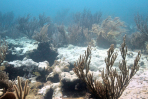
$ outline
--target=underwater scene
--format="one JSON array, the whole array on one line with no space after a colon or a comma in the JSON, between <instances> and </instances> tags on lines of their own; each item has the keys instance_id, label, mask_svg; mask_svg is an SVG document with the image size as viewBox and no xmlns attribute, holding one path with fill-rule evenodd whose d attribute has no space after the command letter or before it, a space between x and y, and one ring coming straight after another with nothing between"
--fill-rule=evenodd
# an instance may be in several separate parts
<instances>
[{"instance_id":1,"label":"underwater scene","mask_svg":"<svg viewBox=\"0 0 148 99\"><path fill-rule=\"evenodd\" d=\"M0 0L0 99L148 99L148 0Z\"/></svg>"}]
</instances>

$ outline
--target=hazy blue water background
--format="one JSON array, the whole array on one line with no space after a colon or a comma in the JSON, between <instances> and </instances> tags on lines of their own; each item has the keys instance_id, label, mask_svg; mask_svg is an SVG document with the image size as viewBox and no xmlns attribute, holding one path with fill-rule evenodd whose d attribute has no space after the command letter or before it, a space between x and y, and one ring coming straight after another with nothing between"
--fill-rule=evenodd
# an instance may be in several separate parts
<instances>
[{"instance_id":1,"label":"hazy blue water background","mask_svg":"<svg viewBox=\"0 0 148 99\"><path fill-rule=\"evenodd\" d=\"M13 11L16 17L19 16L23 16L29 14L30 14L33 16L38 16L38 15L43 13L43 11L46 15L52 17L50 18L54 18L54 17L59 10L65 9L69 9L69 12L72 12L83 11L84 8L87 8L91 10L92 12L93 13L97 11L101 11L103 14L104 20L107 16L120 17L121 20L126 21L126 23L132 23L134 20L134 15L138 13L144 16L147 16L148 14L148 0L0 0L0 11L3 13Z\"/></svg>"}]
</instances>

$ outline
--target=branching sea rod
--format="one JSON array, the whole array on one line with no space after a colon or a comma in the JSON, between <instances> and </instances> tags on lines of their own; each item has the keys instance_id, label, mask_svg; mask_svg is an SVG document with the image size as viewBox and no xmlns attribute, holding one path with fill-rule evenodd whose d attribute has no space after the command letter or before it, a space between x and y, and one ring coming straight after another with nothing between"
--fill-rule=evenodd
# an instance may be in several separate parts
<instances>
[{"instance_id":1,"label":"branching sea rod","mask_svg":"<svg viewBox=\"0 0 148 99\"><path fill-rule=\"evenodd\" d=\"M74 66L73 70L78 77L79 78L86 83L87 87L91 93L93 97L101 99L118 99L122 94L125 89L128 85L130 81L130 80L135 74L139 69L139 67L138 63L140 59L141 55L140 51L134 61L134 65L132 67L130 71L126 65L126 60L127 49L125 41L125 37L127 36L124 36L122 46L121 44L121 49L120 49L122 57L122 62L119 62L119 68L121 72L120 73L111 67L113 66L115 61L117 57L117 52L114 52L114 45L112 44L107 52L107 56L108 55L105 59L106 67L106 69L102 71L102 78L103 82L102 82L95 80L97 79L93 80L93 73L90 73L89 71L89 67L91 60L90 62L91 56L91 48L92 47L88 46L87 50L83 56L80 56L79 60L74 64ZM85 68L85 72L84 70Z\"/></svg>"}]
</instances>

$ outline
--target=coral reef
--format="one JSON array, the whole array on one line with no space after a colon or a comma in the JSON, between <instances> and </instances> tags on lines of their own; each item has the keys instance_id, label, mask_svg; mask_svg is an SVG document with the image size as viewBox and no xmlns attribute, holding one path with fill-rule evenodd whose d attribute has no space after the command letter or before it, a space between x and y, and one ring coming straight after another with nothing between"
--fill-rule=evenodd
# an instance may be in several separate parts
<instances>
[{"instance_id":1,"label":"coral reef","mask_svg":"<svg viewBox=\"0 0 148 99\"><path fill-rule=\"evenodd\" d=\"M4 71L0 71L0 89L3 89L3 94L7 92L12 92L13 90L13 82L11 81L9 81L9 77L8 76L9 74Z\"/></svg>"},{"instance_id":2,"label":"coral reef","mask_svg":"<svg viewBox=\"0 0 148 99\"><path fill-rule=\"evenodd\" d=\"M88 45L88 43L90 43L92 39L91 40L92 35L88 29L89 28L83 28L80 26L75 24L73 25L68 27L68 41L69 43L74 45L83 46Z\"/></svg>"},{"instance_id":3,"label":"coral reef","mask_svg":"<svg viewBox=\"0 0 148 99\"><path fill-rule=\"evenodd\" d=\"M148 23L148 19L147 21L148 16L145 20L143 17L144 16L142 16L138 14L137 14L134 19L135 22L138 30L146 36L148 37L147 34L148 36L148 24L147 26Z\"/></svg>"},{"instance_id":4,"label":"coral reef","mask_svg":"<svg viewBox=\"0 0 148 99\"><path fill-rule=\"evenodd\" d=\"M45 25L44 25L40 31L40 32L35 31L35 32L32 38L39 42L48 42L49 40L48 33L47 35L49 24Z\"/></svg>"},{"instance_id":5,"label":"coral reef","mask_svg":"<svg viewBox=\"0 0 148 99\"><path fill-rule=\"evenodd\" d=\"M125 89L129 83L131 78L132 78L139 69L139 67L138 63L140 59L141 55L139 51L138 54L130 71L126 65L126 59L127 49L125 41L125 37L124 36L123 42L120 49L122 58L122 62L119 62L119 68L121 72L120 73L116 72L118 71L111 66L113 66L115 61L117 57L117 54L118 53L114 52L114 45L112 44L107 52L107 56L108 55L105 59L106 66L105 73L103 69L101 76L102 74L102 82L98 81L97 79L93 80L93 75L89 70L89 65L91 61L91 47L88 47L86 53L85 51L85 55L81 56L80 57L78 61L74 64L74 66L73 70L78 77L79 78L86 83L87 87L91 93L93 97L103 99L118 99L122 94ZM85 72L84 70L85 68Z\"/></svg>"},{"instance_id":6,"label":"coral reef","mask_svg":"<svg viewBox=\"0 0 148 99\"><path fill-rule=\"evenodd\" d=\"M83 12L78 12L73 15L73 20L75 24L76 22L76 24L81 26L82 28L86 28L91 29L92 28L92 24L98 24L100 22L102 14L102 12L97 12L93 14L91 12L89 9L84 9Z\"/></svg>"},{"instance_id":7,"label":"coral reef","mask_svg":"<svg viewBox=\"0 0 148 99\"><path fill-rule=\"evenodd\" d=\"M82 41L86 41L85 37L82 31L82 27L81 27L77 25L73 25L69 27L68 26L69 39L69 43L75 45L84 45L84 42Z\"/></svg>"},{"instance_id":8,"label":"coral reef","mask_svg":"<svg viewBox=\"0 0 148 99\"><path fill-rule=\"evenodd\" d=\"M134 33L131 35L129 43L130 43L130 48L133 49L145 49L145 42L146 42L144 38L146 37L142 34L138 32L137 32L135 33Z\"/></svg>"},{"instance_id":9,"label":"coral reef","mask_svg":"<svg viewBox=\"0 0 148 99\"><path fill-rule=\"evenodd\" d=\"M0 64L1 66L1 63L5 60L8 47L7 42L4 40L2 40L2 42L0 38Z\"/></svg>"},{"instance_id":10,"label":"coral reef","mask_svg":"<svg viewBox=\"0 0 148 99\"><path fill-rule=\"evenodd\" d=\"M22 37L17 39L7 38L6 40L8 44L9 47L8 52L6 55L6 59L4 60L8 61L21 60L25 57L27 57L27 54L30 53L35 49L37 49L38 45L38 42L34 41L36 40L29 39L26 37Z\"/></svg>"},{"instance_id":11,"label":"coral reef","mask_svg":"<svg viewBox=\"0 0 148 99\"><path fill-rule=\"evenodd\" d=\"M14 79L19 75L24 77L28 79L33 79L33 82L37 80L38 81L43 82L47 81L46 80L45 74L46 76L49 72L48 73L48 68L50 67L48 62L47 61L36 63L38 62L35 62L31 59L24 58L22 61L18 60L11 62L9 62L10 66L6 68L5 72L6 71L9 72L10 76L9 75L10 79Z\"/></svg>"},{"instance_id":12,"label":"coral reef","mask_svg":"<svg viewBox=\"0 0 148 99\"><path fill-rule=\"evenodd\" d=\"M24 16L14 16L13 12L4 13L4 14L0 12L0 35L2 38L0 42L0 99L10 98L19 99L25 98L30 99L47 99L51 98L55 99L60 98L66 99L82 97L85 99L93 98L100 99L114 99L121 98L123 91L127 89L127 87L129 91L133 83L134 87L137 84L143 84L142 89L147 84L146 72L141 72L146 68L147 60L148 60L147 55L141 55L139 51L137 56L137 49L141 49L144 54L148 54L148 18L144 18L138 14L135 17L135 21L137 28L139 32L135 29L133 23L129 22L126 24L129 30L128 32L124 22L119 19L119 17L115 17L113 18L110 16L103 20L102 19L102 12L97 12L85 8L85 9L80 12L75 12L73 13L71 9L61 9L57 14L54 12L55 17L51 16L52 20L44 13L37 16L31 16L32 13ZM128 33L129 37L126 45L125 41L125 35L123 42L119 39L125 34L123 33ZM10 81L18 76L22 76L17 78L18 80ZM127 45L132 50L127 52ZM79 54L86 52L85 54L80 56L78 60ZM133 81L133 75L138 81ZM85 52L86 45L91 45L92 47L88 46ZM141 78L141 74L146 76L143 77L145 78ZM124 93L125 97L129 93ZM28 84L31 90L29 91ZM122 44L120 49L120 43ZM107 57L105 56L107 51ZM140 69L138 64L138 63L140 64ZM22 91L24 86L24 92ZM120 53L121 55L117 57ZM134 60L135 56L137 58ZM75 60L77 62L74 64ZM137 89L141 88L135 87ZM141 83L143 79L143 83Z\"/></svg>"},{"instance_id":13,"label":"coral reef","mask_svg":"<svg viewBox=\"0 0 148 99\"><path fill-rule=\"evenodd\" d=\"M51 21L49 15L48 18L45 14L46 13L40 14L39 14L38 18L39 16L39 22L38 23L40 27L42 27L46 24L50 24Z\"/></svg>"},{"instance_id":14,"label":"coral reef","mask_svg":"<svg viewBox=\"0 0 148 99\"><path fill-rule=\"evenodd\" d=\"M121 34L126 32L126 29L123 27L125 27L124 22L123 22L117 17L116 16L113 20L110 15L109 17L108 17L103 21L101 25L98 25L94 24L92 28L92 32L95 33L97 33L98 37L97 40L97 44L99 47L108 48L108 44L109 45L113 44L116 45L116 42L119 41L118 37L122 35Z\"/></svg>"},{"instance_id":15,"label":"coral reef","mask_svg":"<svg viewBox=\"0 0 148 99\"><path fill-rule=\"evenodd\" d=\"M92 42L93 41L92 36L92 32L90 32L90 28L91 29L93 24L99 24L101 19L102 14L101 12L97 12L93 14L92 14L90 10L86 9L84 9L82 13L80 12L75 13L73 16L73 18L74 24L70 25L67 30L68 32L68 43L71 44L81 46L83 46L91 44L93 45Z\"/></svg>"},{"instance_id":16,"label":"coral reef","mask_svg":"<svg viewBox=\"0 0 148 99\"><path fill-rule=\"evenodd\" d=\"M39 28L44 26L46 22L48 25L50 22L50 17L46 17L45 14L41 14L39 15L39 19L38 21L36 17L35 17L31 19L29 18L31 18L29 14L26 16L18 18L17 22L18 20L18 25L16 27L21 33L25 34L28 38L32 38L33 35L35 30L38 30Z\"/></svg>"},{"instance_id":17,"label":"coral reef","mask_svg":"<svg viewBox=\"0 0 148 99\"><path fill-rule=\"evenodd\" d=\"M38 28L37 21L37 20L35 17L33 20L29 21L30 19L30 15L28 14L27 16L21 17L18 19L18 24L16 28L22 33L26 35L27 36L29 37L27 38L31 38L34 32L34 30Z\"/></svg>"},{"instance_id":18,"label":"coral reef","mask_svg":"<svg viewBox=\"0 0 148 99\"><path fill-rule=\"evenodd\" d=\"M63 96L76 98L81 96L85 96L86 92L87 92L86 85L86 84L79 79L75 74L73 71L69 71L71 72L62 72L60 75L60 81L62 84L62 86L61 87Z\"/></svg>"},{"instance_id":19,"label":"coral reef","mask_svg":"<svg viewBox=\"0 0 148 99\"><path fill-rule=\"evenodd\" d=\"M136 14L138 15L135 15L134 21L135 21L137 28L140 32L138 36L137 34L137 39L139 39L138 42L137 46L135 45L137 44L133 44L136 46L135 48L139 47L137 48L143 49L147 49L145 44L148 40L148 16L144 19L142 15ZM134 41L132 42L134 43Z\"/></svg>"},{"instance_id":20,"label":"coral reef","mask_svg":"<svg viewBox=\"0 0 148 99\"><path fill-rule=\"evenodd\" d=\"M21 83L19 75L17 78L18 82L18 89L16 85L14 85L14 90L15 88L17 98L20 99L26 99L27 94L28 96L29 91L28 80L25 81L24 92L23 92Z\"/></svg>"},{"instance_id":21,"label":"coral reef","mask_svg":"<svg viewBox=\"0 0 148 99\"><path fill-rule=\"evenodd\" d=\"M60 76L62 72L68 72L69 70L70 64L67 62L60 60L55 60L53 65L50 67L52 70L46 78L46 80L49 80L53 82L58 82L59 80L59 76Z\"/></svg>"},{"instance_id":22,"label":"coral reef","mask_svg":"<svg viewBox=\"0 0 148 99\"><path fill-rule=\"evenodd\" d=\"M55 48L54 50L54 48L50 42L41 42L43 43L39 43L37 49L33 50L32 53L28 53L28 57L35 61L36 62L45 61L46 60L47 61L52 65L54 61L56 58L56 57L58 54L56 50ZM39 57L41 58L38 58Z\"/></svg>"},{"instance_id":23,"label":"coral reef","mask_svg":"<svg viewBox=\"0 0 148 99\"><path fill-rule=\"evenodd\" d=\"M25 81L24 92L23 92L20 78L18 75L17 79L18 81L17 86L18 84L18 89L16 85L13 85L14 88L16 92L16 96L14 93L15 92L8 92L8 91L1 97L0 98L1 99L26 99L27 94L28 96L29 91L28 80Z\"/></svg>"},{"instance_id":24,"label":"coral reef","mask_svg":"<svg viewBox=\"0 0 148 99\"><path fill-rule=\"evenodd\" d=\"M64 29L64 25L61 25L57 27L58 31L60 33L60 37L61 41L60 39L61 46L62 45L69 43L67 41L67 37L66 33Z\"/></svg>"}]
</instances>

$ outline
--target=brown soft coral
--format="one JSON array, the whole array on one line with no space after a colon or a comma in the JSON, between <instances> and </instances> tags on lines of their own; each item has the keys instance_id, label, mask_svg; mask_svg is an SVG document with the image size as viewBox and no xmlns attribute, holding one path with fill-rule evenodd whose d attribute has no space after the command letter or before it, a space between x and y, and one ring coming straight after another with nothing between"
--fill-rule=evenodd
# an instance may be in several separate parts
<instances>
[{"instance_id":1,"label":"brown soft coral","mask_svg":"<svg viewBox=\"0 0 148 99\"><path fill-rule=\"evenodd\" d=\"M145 48L145 42L146 40L145 35L142 34L138 32L134 33L131 35L130 41L131 47L133 49L140 49L138 48L143 49Z\"/></svg>"},{"instance_id":2,"label":"brown soft coral","mask_svg":"<svg viewBox=\"0 0 148 99\"><path fill-rule=\"evenodd\" d=\"M3 90L4 94L7 90L7 92L12 92L13 90L13 82L11 81L9 81L8 73L4 72L5 71L0 71L0 88L1 88L5 89Z\"/></svg>"},{"instance_id":3,"label":"brown soft coral","mask_svg":"<svg viewBox=\"0 0 148 99\"><path fill-rule=\"evenodd\" d=\"M101 31L103 34L103 36L110 40L114 39L115 38L122 33L126 32L127 31L123 28L125 27L124 22L123 22L118 18L120 17L115 17L114 19L110 18L112 17L110 16L102 22L101 27Z\"/></svg>"},{"instance_id":4,"label":"brown soft coral","mask_svg":"<svg viewBox=\"0 0 148 99\"><path fill-rule=\"evenodd\" d=\"M9 76L9 74L4 71L0 71L0 80L9 80L8 74Z\"/></svg>"},{"instance_id":5,"label":"brown soft coral","mask_svg":"<svg viewBox=\"0 0 148 99\"><path fill-rule=\"evenodd\" d=\"M17 98L20 99L26 99L27 94L28 96L29 91L28 80L25 81L24 92L23 92L20 78L19 76L17 77L18 81L18 89L15 84L14 86L14 90L15 88Z\"/></svg>"},{"instance_id":6,"label":"brown soft coral","mask_svg":"<svg viewBox=\"0 0 148 99\"><path fill-rule=\"evenodd\" d=\"M4 94L0 99L16 99L16 97L14 93L12 92L8 92Z\"/></svg>"},{"instance_id":7,"label":"brown soft coral","mask_svg":"<svg viewBox=\"0 0 148 99\"><path fill-rule=\"evenodd\" d=\"M34 36L33 34L33 39L34 39L39 42L48 42L49 41L48 32L48 27L51 25L48 24L46 25L45 25L41 28L40 32L35 31Z\"/></svg>"},{"instance_id":8,"label":"brown soft coral","mask_svg":"<svg viewBox=\"0 0 148 99\"><path fill-rule=\"evenodd\" d=\"M4 40L1 41L1 38L0 41L0 66L1 64L4 60L6 56L6 54L8 47L7 42Z\"/></svg>"},{"instance_id":9,"label":"brown soft coral","mask_svg":"<svg viewBox=\"0 0 148 99\"><path fill-rule=\"evenodd\" d=\"M138 54L134 61L134 63L130 71L126 64L127 47L125 41L125 36L121 45L120 51L121 53L122 58L122 62L119 62L119 66L120 72L119 74L118 71L111 66L113 66L118 54L116 53L118 52L114 52L114 45L112 44L107 52L107 56L105 59L106 69L104 70L102 70L102 75L101 73L102 79L102 81L98 81L96 78L94 81L93 77L95 77L92 75L94 74L89 71L89 67L91 60L91 47L89 46L85 52L85 54L81 56L80 57L76 63L75 62L73 70L77 77L79 78L86 83L87 87L93 96L98 99L118 99L122 94L125 89L129 83L131 78L134 76L139 69L139 67L138 63L140 59L141 55L139 51Z\"/></svg>"},{"instance_id":10,"label":"brown soft coral","mask_svg":"<svg viewBox=\"0 0 148 99\"><path fill-rule=\"evenodd\" d=\"M118 37L122 34L120 33L125 33L126 31L125 27L127 27L123 24L125 23L123 22L117 17L116 16L113 20L111 17L110 15L109 17L104 20L101 25L97 25L97 24L92 25L92 31L90 31L98 35L97 42L99 47L100 46L102 42L105 46L104 42L107 41L105 42L110 44L107 44L107 46L111 44L108 42L114 43L112 44L116 44L117 40L118 42ZM103 40L100 40L101 39Z\"/></svg>"},{"instance_id":11,"label":"brown soft coral","mask_svg":"<svg viewBox=\"0 0 148 99\"><path fill-rule=\"evenodd\" d=\"M27 94L28 96L29 91L28 80L25 81L24 92L23 92L20 78L18 75L17 79L18 77L18 89L16 85L14 85L14 88L16 92L16 97L15 94L12 92L8 92L8 91L5 93L4 94L1 98L0 96L0 99L16 99L17 96L17 99L26 99ZM6 86L7 86L7 85L6 84ZM13 87L13 86L12 85L12 87Z\"/></svg>"}]
</instances>

